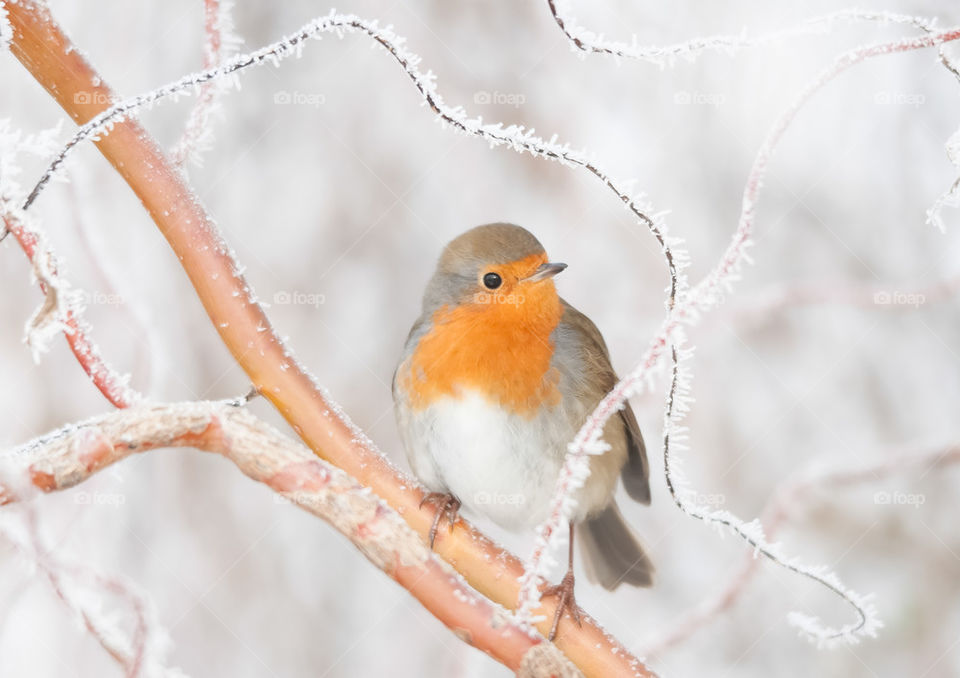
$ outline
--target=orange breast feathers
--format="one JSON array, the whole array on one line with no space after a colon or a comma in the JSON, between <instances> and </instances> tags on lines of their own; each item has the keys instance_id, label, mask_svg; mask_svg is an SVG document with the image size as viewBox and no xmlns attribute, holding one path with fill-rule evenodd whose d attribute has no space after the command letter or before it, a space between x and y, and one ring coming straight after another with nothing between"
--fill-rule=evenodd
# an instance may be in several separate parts
<instances>
[{"instance_id":1,"label":"orange breast feathers","mask_svg":"<svg viewBox=\"0 0 960 678\"><path fill-rule=\"evenodd\" d=\"M560 403L559 373L550 367L554 346L550 336L560 321L563 311L553 280L531 282L521 280L547 259L542 255L535 255L511 264L492 268L504 279L501 288L488 292L478 285L478 291L470 300L455 306L442 306L432 316L432 327L420 340L414 351L401 368L399 378L413 409L424 409L437 399L446 396L456 397L467 390L473 390L515 413L529 418L535 415L541 406L554 406Z\"/></svg>"}]
</instances>

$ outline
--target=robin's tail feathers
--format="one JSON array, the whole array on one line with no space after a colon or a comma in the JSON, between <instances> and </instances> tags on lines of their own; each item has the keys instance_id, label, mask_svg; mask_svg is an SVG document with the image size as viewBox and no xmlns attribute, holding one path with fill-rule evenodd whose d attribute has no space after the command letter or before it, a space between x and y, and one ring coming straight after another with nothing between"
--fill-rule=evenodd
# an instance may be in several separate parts
<instances>
[{"instance_id":1,"label":"robin's tail feathers","mask_svg":"<svg viewBox=\"0 0 960 678\"><path fill-rule=\"evenodd\" d=\"M599 583L607 590L614 590L621 584L643 587L651 586L653 582L654 568L638 539L625 522L616 505L613 501L601 514L582 522L578 538L586 566L586 572L589 579Z\"/></svg>"}]
</instances>

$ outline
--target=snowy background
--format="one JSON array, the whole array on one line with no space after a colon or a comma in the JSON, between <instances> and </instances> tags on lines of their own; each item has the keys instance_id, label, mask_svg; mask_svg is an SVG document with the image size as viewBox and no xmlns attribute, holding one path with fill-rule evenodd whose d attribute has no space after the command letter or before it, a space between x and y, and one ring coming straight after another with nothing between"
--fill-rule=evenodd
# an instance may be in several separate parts
<instances>
[{"instance_id":1,"label":"snowy background","mask_svg":"<svg viewBox=\"0 0 960 678\"><path fill-rule=\"evenodd\" d=\"M927 50L880 58L854 67L819 93L801 113L775 156L760 200L753 265L719 310L689 333L697 349L685 469L703 500L752 519L782 482L811 468L875 463L905 450L938 451L960 443L960 309L956 292L960 263L960 215L947 210L945 235L925 224L925 210L957 177L944 148L960 117L960 83ZM454 134L438 125L396 63L357 35L308 43L301 59L245 72L240 90L225 94L214 147L188 172L192 184L246 267L246 276L298 356L387 454L405 467L391 408L389 379L443 243L477 223L511 220L535 232L554 259L571 265L557 281L562 295L598 323L622 372L633 366L662 319L666 273L656 242L600 183L582 172ZM171 639L170 662L193 676L506 675L504 668L463 644L328 526L276 498L215 456L173 449L143 455L38 504L41 530L56 554L132 580L150 596ZM574 55L542 2L341 2L336 8L392 25L435 74L445 101L491 120L522 124L587 150L616 177L632 178L690 250L694 281L712 267L735 228L746 174L769 128L802 87L842 52L860 44L918 34L910 27L838 24L829 34L790 37L731 55L712 53L668 67ZM960 671L960 536L955 523L960 470L920 464L852 486L812 491L778 536L790 553L831 567L858 592L872 592L885 627L876 641L821 651L799 638L785 616L798 609L837 625L850 621L850 610L829 593L767 563L731 609L675 647L656 649L657 638L730 581L749 551L681 513L666 495L660 450L664 381L633 401L651 454L653 507L620 504L648 545L660 574L655 588L608 593L581 580L576 595L585 610L665 676L950 676ZM90 144L67 162L71 182L52 185L35 206L73 283L89 292L87 318L104 353L157 401L233 397L248 391L248 382L218 339L172 253L130 191ZM131 96L200 68L202 60L202 2L51 2L54 13L115 91ZM5 449L62 424L109 410L60 339L37 366L22 342L22 326L40 299L24 256L10 237L0 249L1 444ZM0 540L0 676L117 676L120 672L10 544ZM831 2L782 5L743 0L721 5L682 2L665 9L625 2L575 5L579 24L612 37L661 44L716 34L771 32L839 8ZM26 131L45 130L66 116L9 54L0 57L0 115ZM273 41L330 7L294 1L243 3L234 11L236 31L248 49ZM169 148L179 140L193 97L142 114L144 126ZM941 27L960 22L954 2L892 2L878 9L940 17ZM835 300L830 303L770 305L776 294L812 285ZM508 535L478 523L524 557L532 535ZM42 162L24 163L24 184L39 176ZM281 424L262 400L253 411Z\"/></svg>"}]
</instances>

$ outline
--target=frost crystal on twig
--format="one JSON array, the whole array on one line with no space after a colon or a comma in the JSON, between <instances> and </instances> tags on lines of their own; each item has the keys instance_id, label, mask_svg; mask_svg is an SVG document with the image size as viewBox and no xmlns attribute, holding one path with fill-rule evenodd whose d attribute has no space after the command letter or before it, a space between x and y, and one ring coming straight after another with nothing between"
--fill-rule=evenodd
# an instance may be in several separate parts
<instances>
[{"instance_id":1,"label":"frost crystal on twig","mask_svg":"<svg viewBox=\"0 0 960 678\"><path fill-rule=\"evenodd\" d=\"M945 208L960 208L960 176L954 182L944 193L939 196L927 211L927 223L935 227L942 233L947 231L940 212ZM960 167L960 128L950 138L945 146L948 158L955 166Z\"/></svg>"},{"instance_id":2,"label":"frost crystal on twig","mask_svg":"<svg viewBox=\"0 0 960 678\"><path fill-rule=\"evenodd\" d=\"M213 126L216 119L222 118L223 112L219 102L220 96L233 84L231 79L223 78L208 82L201 87L197 102L191 110L183 134L171 152L174 163L182 167L188 160L199 166L202 162L202 154L212 148L214 139ZM204 44L203 67L207 69L214 68L236 53L243 40L235 34L232 16L233 0L204 0Z\"/></svg>"},{"instance_id":3,"label":"frost crystal on twig","mask_svg":"<svg viewBox=\"0 0 960 678\"><path fill-rule=\"evenodd\" d=\"M846 9L811 18L790 27L752 36L745 29L739 33L696 38L668 45L644 45L635 34L627 41L612 41L577 24L571 10L569 0L547 0L547 4L555 22L570 42L571 49L578 52L599 54L617 59L633 59L648 62L663 68L674 66L680 58L690 63L707 52L729 55L744 49L775 43L789 37L828 32L838 23L876 22L882 24L910 24L925 30L932 29L935 21L925 18L885 11L871 11L856 9Z\"/></svg>"},{"instance_id":4,"label":"frost crystal on twig","mask_svg":"<svg viewBox=\"0 0 960 678\"><path fill-rule=\"evenodd\" d=\"M5 3L0 3L0 50L8 50L13 37L12 27L10 24Z\"/></svg>"},{"instance_id":5,"label":"frost crystal on twig","mask_svg":"<svg viewBox=\"0 0 960 678\"><path fill-rule=\"evenodd\" d=\"M113 404L123 407L137 401L141 397L128 386L128 376L118 374L104 361L97 348L90 339L90 328L83 319L83 292L74 288L58 272L60 267L58 259L35 217L19 206L23 199L23 193L15 177L21 172L16 163L17 156L22 153L45 156L58 146L59 126L36 135L24 135L10 128L8 121L0 119L0 217L3 223L4 235L8 232L12 233L30 259L35 279L44 294L44 300L27 321L23 340L29 346L36 362L48 350L53 337L62 331L81 365L97 386Z\"/></svg>"}]
</instances>

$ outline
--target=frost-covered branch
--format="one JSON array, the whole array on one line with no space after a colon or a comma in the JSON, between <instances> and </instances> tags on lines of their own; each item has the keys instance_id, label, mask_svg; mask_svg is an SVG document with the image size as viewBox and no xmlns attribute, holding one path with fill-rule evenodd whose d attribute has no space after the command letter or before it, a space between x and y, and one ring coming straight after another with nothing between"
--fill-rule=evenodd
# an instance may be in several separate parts
<instances>
[{"instance_id":1,"label":"frost-covered branch","mask_svg":"<svg viewBox=\"0 0 960 678\"><path fill-rule=\"evenodd\" d=\"M555 22L568 40L575 51L597 54L619 59L632 59L649 62L662 68L675 65L680 58L690 63L707 52L730 54L745 49L778 42L789 37L830 32L836 23L876 22L883 24L909 24L925 30L934 26L934 20L886 11L874 11L851 8L811 18L790 27L752 36L745 29L738 34L731 34L700 37L677 43L665 45L644 45L634 33L628 41L614 41L579 25L572 13L570 0L547 0L548 7Z\"/></svg>"},{"instance_id":2,"label":"frost-covered branch","mask_svg":"<svg viewBox=\"0 0 960 678\"><path fill-rule=\"evenodd\" d=\"M691 351L684 348L685 338L684 327L717 305L722 293L730 291L748 257L756 205L770 158L782 137L802 108L817 91L852 66L873 57L942 45L960 38L960 27L941 31L929 31L924 36L858 47L841 55L800 93L774 124L756 156L745 186L740 217L732 239L719 262L701 282L678 298L636 367L622 379L600 403L584 424L571 444L558 480L547 518L539 528L532 553L526 564L519 605L521 614L530 614L539 601L538 578L544 575L554 563L553 553L559 546L565 532L563 528L574 509L573 493L588 478L590 456L601 454L608 448L601 436L607 420L622 408L627 399L639 392L668 357L672 362L671 380L667 398L663 442L666 479L674 501L682 511L707 523L731 530L754 548L792 571L817 581L849 602L855 609L857 621L837 629L823 627L816 620L793 615L790 620L817 642L828 643L838 640L854 642L861 636L874 634L880 623L867 599L845 588L833 573L803 566L782 556L781 552L766 541L757 522L745 523L728 512L697 506L693 499L696 493L689 489L671 460L671 444L683 439L685 431L679 423L689 406L689 371L680 363L690 357Z\"/></svg>"},{"instance_id":3,"label":"frost-covered branch","mask_svg":"<svg viewBox=\"0 0 960 678\"><path fill-rule=\"evenodd\" d=\"M934 202L927 211L927 224L934 226L943 234L946 230L942 217L942 211L946 208L960 208L960 177L958 177ZM960 167L960 128L951 135L947 142L945 148L948 159L955 167ZM945 44L941 44L938 49L938 55L942 66L960 82L960 69L947 52ZM936 30L934 22L930 21L923 24L918 24L920 28L928 33L932 33Z\"/></svg>"},{"instance_id":4,"label":"frost-covered branch","mask_svg":"<svg viewBox=\"0 0 960 678\"><path fill-rule=\"evenodd\" d=\"M72 288L57 272L57 259L42 233L30 227L24 222L9 214L3 214L3 221L6 228L14 236L33 266L34 276L44 296L44 301L27 322L25 340L33 351L35 360L39 360L40 353L47 351L51 338L62 331L81 367L101 393L116 407L126 407L140 400L140 395L129 386L129 375L120 375L105 361L96 345L90 339L90 328L81 315L81 304L82 294Z\"/></svg>"},{"instance_id":5,"label":"frost-covered branch","mask_svg":"<svg viewBox=\"0 0 960 678\"><path fill-rule=\"evenodd\" d=\"M34 278L45 298L27 322L23 339L30 348L36 361L48 350L53 337L62 332L82 368L96 386L111 403L118 407L125 407L139 400L139 394L128 386L128 375L121 375L108 365L91 339L91 330L83 318L83 293L58 274L59 262L36 218L19 207L23 199L23 193L16 179L20 171L16 158L23 153L47 156L57 143L58 127L40 134L26 136L10 128L8 121L4 120L0 122L0 220L3 226L3 232L12 234L30 261Z\"/></svg>"},{"instance_id":6,"label":"frost-covered branch","mask_svg":"<svg viewBox=\"0 0 960 678\"><path fill-rule=\"evenodd\" d=\"M948 189L938 197L927 211L927 223L934 226L942 232L947 231L941 215L944 208L960 208L960 177L958 177ZM960 168L960 128L949 137L946 147L946 151L948 158L953 165Z\"/></svg>"},{"instance_id":7,"label":"frost-covered branch","mask_svg":"<svg viewBox=\"0 0 960 678\"><path fill-rule=\"evenodd\" d=\"M213 125L215 119L223 115L218 99L229 86L228 82L221 80L205 83L200 89L197 101L191 111L182 136L171 152L174 163L179 167L183 167L187 160L199 165L202 160L202 154L211 148L214 140ZM203 69L210 69L219 65L236 52L242 41L233 31L233 0L204 0L204 32Z\"/></svg>"},{"instance_id":8,"label":"frost-covered branch","mask_svg":"<svg viewBox=\"0 0 960 678\"><path fill-rule=\"evenodd\" d=\"M6 51L9 47L12 37L12 27L8 19L5 3L0 3L0 51Z\"/></svg>"},{"instance_id":9,"label":"frost-covered branch","mask_svg":"<svg viewBox=\"0 0 960 678\"><path fill-rule=\"evenodd\" d=\"M165 447L191 447L220 454L235 464L247 476L266 485L301 508L328 522L358 548L365 557L404 587L462 639L484 651L523 676L582 676L554 645L473 590L447 563L438 558L401 516L345 472L317 458L309 450L265 424L234 401L139 406L97 417L47 434L0 456L0 474L6 486L0 488L0 504L27 498L31 491L53 492L75 486L106 467L134 454Z\"/></svg>"},{"instance_id":10,"label":"frost-covered branch","mask_svg":"<svg viewBox=\"0 0 960 678\"><path fill-rule=\"evenodd\" d=\"M888 476L902 474L921 467L926 472L960 463L960 445L930 447L920 450L910 450L881 455L881 460L847 467L837 467L832 461L836 456L777 486L762 512L759 522L770 539L795 516L805 504L810 504L827 490L877 482ZM738 571L724 587L689 611L647 643L644 654L656 655L681 643L729 609L735 604L759 569L760 560L750 554Z\"/></svg>"},{"instance_id":11,"label":"frost-covered branch","mask_svg":"<svg viewBox=\"0 0 960 678\"><path fill-rule=\"evenodd\" d=\"M821 645L828 645L840 642L855 644L865 637L873 637L882 625L869 595L862 595L846 587L835 574L825 566L810 566L788 555L780 544L769 541L759 520L745 522L729 511L712 509L697 504L695 492L680 473L670 455L671 446L680 447L677 443L685 438L685 429L677 423L688 408L690 399L687 392L690 377L681 361L674 355L674 367L664 420L664 463L668 489L677 506L690 516L722 529L728 529L753 547L753 556L762 555L784 568L819 584L846 601L854 609L856 620L839 628L824 627L817 618L795 612L789 614L789 621L811 639Z\"/></svg>"}]
</instances>

